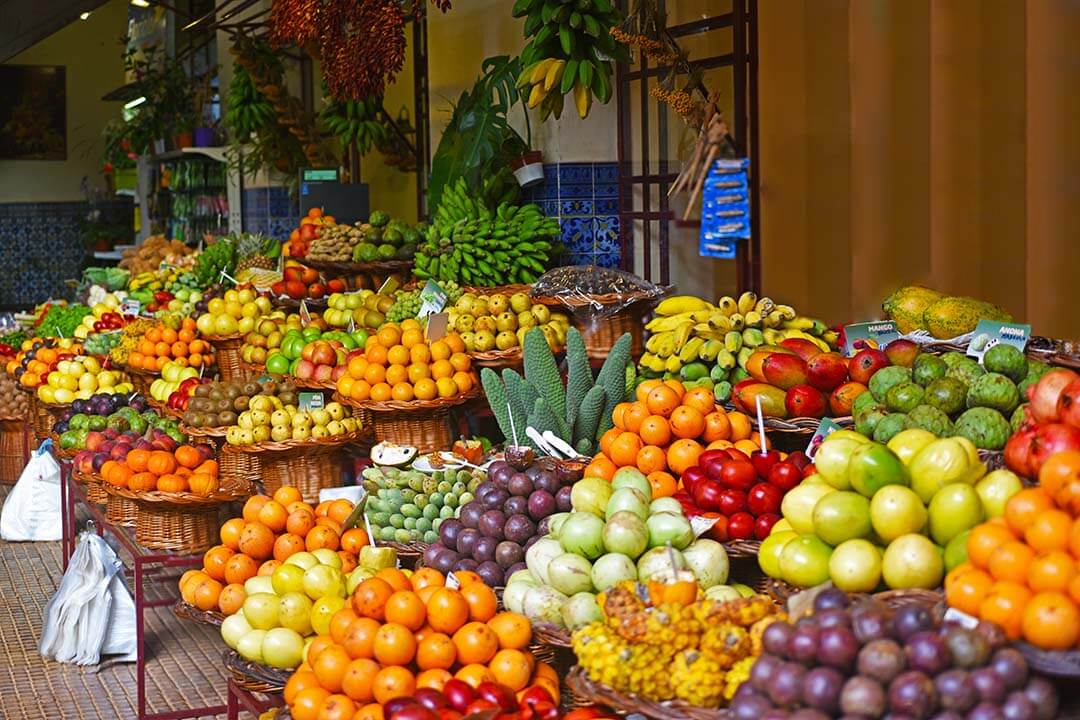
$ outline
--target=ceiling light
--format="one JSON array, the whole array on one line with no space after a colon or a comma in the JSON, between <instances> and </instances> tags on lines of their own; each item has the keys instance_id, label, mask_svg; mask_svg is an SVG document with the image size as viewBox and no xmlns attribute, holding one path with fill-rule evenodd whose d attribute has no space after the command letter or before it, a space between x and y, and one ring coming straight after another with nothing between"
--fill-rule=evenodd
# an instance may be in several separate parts
<instances>
[{"instance_id":1,"label":"ceiling light","mask_svg":"<svg viewBox=\"0 0 1080 720\"><path fill-rule=\"evenodd\" d=\"M150 6L150 2L147 0L130 0L130 4L137 7L141 7L145 8Z\"/></svg>"},{"instance_id":2,"label":"ceiling light","mask_svg":"<svg viewBox=\"0 0 1080 720\"><path fill-rule=\"evenodd\" d=\"M134 108L146 102L147 99L144 95L130 101L124 105L124 109L129 110Z\"/></svg>"},{"instance_id":3,"label":"ceiling light","mask_svg":"<svg viewBox=\"0 0 1080 720\"><path fill-rule=\"evenodd\" d=\"M84 21L88 19L92 13L88 12L84 12L79 15L80 20Z\"/></svg>"}]
</instances>

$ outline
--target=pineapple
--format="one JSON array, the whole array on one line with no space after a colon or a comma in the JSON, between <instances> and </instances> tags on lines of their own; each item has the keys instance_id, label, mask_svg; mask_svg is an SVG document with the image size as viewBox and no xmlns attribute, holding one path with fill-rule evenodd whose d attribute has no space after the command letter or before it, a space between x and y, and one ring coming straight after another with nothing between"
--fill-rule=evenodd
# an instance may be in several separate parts
<instances>
[{"instance_id":1,"label":"pineapple","mask_svg":"<svg viewBox=\"0 0 1080 720\"><path fill-rule=\"evenodd\" d=\"M237 245L237 255L238 259L235 270L236 274L250 268L260 268L270 270L275 269L277 265L275 261L267 257L263 253L267 245L267 238L261 234L241 233Z\"/></svg>"}]
</instances>

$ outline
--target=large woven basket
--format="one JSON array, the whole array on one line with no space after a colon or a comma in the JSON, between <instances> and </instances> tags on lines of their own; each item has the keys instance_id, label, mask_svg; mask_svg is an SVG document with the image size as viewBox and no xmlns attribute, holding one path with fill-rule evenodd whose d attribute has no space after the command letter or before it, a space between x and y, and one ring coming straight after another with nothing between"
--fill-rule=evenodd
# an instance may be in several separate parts
<instances>
[{"instance_id":1,"label":"large woven basket","mask_svg":"<svg viewBox=\"0 0 1080 720\"><path fill-rule=\"evenodd\" d=\"M334 400L360 411L374 433L375 442L389 441L396 444L416 447L419 453L430 453L450 447L454 437L450 423L450 410L480 395L477 387L470 392L461 396L428 400L398 401L356 401L335 393Z\"/></svg>"},{"instance_id":2,"label":"large woven basket","mask_svg":"<svg viewBox=\"0 0 1080 720\"><path fill-rule=\"evenodd\" d=\"M129 366L125 366L125 371L130 379L136 391L145 396L150 396L150 385L160 376L155 372L139 368L133 368Z\"/></svg>"},{"instance_id":3,"label":"large woven basket","mask_svg":"<svg viewBox=\"0 0 1080 720\"><path fill-rule=\"evenodd\" d=\"M134 492L126 488L105 485L111 502L114 497L126 498L137 505L135 529L136 542L150 549L165 550L188 554L202 552L218 542L218 510L222 504L249 495L248 485L221 485L218 491L209 496L200 496L189 493L174 493L158 491Z\"/></svg>"},{"instance_id":4,"label":"large woven basket","mask_svg":"<svg viewBox=\"0 0 1080 720\"><path fill-rule=\"evenodd\" d=\"M106 498L106 518L113 524L132 528L136 525L139 513L138 505L130 498L114 494L106 490L108 484L103 481L96 482L98 495L104 491Z\"/></svg>"},{"instance_id":5,"label":"large woven basket","mask_svg":"<svg viewBox=\"0 0 1080 720\"><path fill-rule=\"evenodd\" d=\"M224 381L242 380L247 377L240 354L244 336L238 334L227 336L208 336L204 339L213 346L220 379Z\"/></svg>"},{"instance_id":6,"label":"large woven basket","mask_svg":"<svg viewBox=\"0 0 1080 720\"><path fill-rule=\"evenodd\" d=\"M28 442L25 422L19 419L2 419L0 423L0 484L13 484L18 481L25 466L28 452Z\"/></svg>"},{"instance_id":7,"label":"large woven basket","mask_svg":"<svg viewBox=\"0 0 1080 720\"><path fill-rule=\"evenodd\" d=\"M395 260L365 263L321 261L305 259L304 264L319 271L327 278L337 277L343 279L351 290L377 290L389 277L396 277L402 283L409 279L414 264L413 260Z\"/></svg>"},{"instance_id":8,"label":"large woven basket","mask_svg":"<svg viewBox=\"0 0 1080 720\"><path fill-rule=\"evenodd\" d=\"M694 706L680 700L658 702L630 694L621 694L609 687L592 681L580 666L574 666L565 679L567 687L584 703L592 703L607 706L623 714L636 713L655 720L729 720L732 716L729 711L723 708L706 708Z\"/></svg>"},{"instance_id":9,"label":"large woven basket","mask_svg":"<svg viewBox=\"0 0 1080 720\"><path fill-rule=\"evenodd\" d=\"M86 487L86 493L88 502L107 507L109 496L104 487L104 482L101 477L95 474L86 474L73 470L73 477L78 481L83 483Z\"/></svg>"},{"instance_id":10,"label":"large woven basket","mask_svg":"<svg viewBox=\"0 0 1080 720\"><path fill-rule=\"evenodd\" d=\"M317 503L321 489L340 487L342 483L344 454L345 445L361 441L369 431L365 428L352 433L315 440L299 441L266 442L243 446L224 444L219 458L241 455L253 458L259 468L259 474L265 493L271 494L284 485L297 487L306 502Z\"/></svg>"},{"instance_id":11,"label":"large woven basket","mask_svg":"<svg viewBox=\"0 0 1080 720\"><path fill-rule=\"evenodd\" d=\"M47 438L55 421L54 415L50 414L45 404L36 397L36 392L30 395L30 408L29 423L36 440L40 442Z\"/></svg>"}]
</instances>

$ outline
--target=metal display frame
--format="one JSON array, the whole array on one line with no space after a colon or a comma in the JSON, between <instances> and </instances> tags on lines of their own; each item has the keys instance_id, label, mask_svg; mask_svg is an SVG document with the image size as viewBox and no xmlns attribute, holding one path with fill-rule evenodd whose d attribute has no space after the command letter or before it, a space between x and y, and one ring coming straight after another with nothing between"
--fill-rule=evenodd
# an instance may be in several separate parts
<instances>
[{"instance_id":1,"label":"metal display frame","mask_svg":"<svg viewBox=\"0 0 1080 720\"><path fill-rule=\"evenodd\" d=\"M667 192L678 175L677 159L668 158L669 132L669 108L649 95L649 80L664 77L671 65L652 65L644 54L638 53L636 66L618 63L616 70L617 133L621 268L663 285L670 285L670 225L675 219ZM758 103L757 63L757 0L733 0L732 11L670 26L666 30L676 38L731 28L733 52L698 58L691 56L690 66L702 70L731 66L733 73L733 138L738 155L756 158L758 147L757 107ZM761 284L759 181L755 163L750 164L751 238L738 244L736 262L738 290L759 290ZM658 140L658 158L650 158L650 103L658 103L655 132ZM635 244L638 240L636 227L640 222L643 254L642 267L635 267ZM653 242L658 245L659 267L653 268ZM659 190L659 205L654 208L651 193L655 187ZM635 192L641 193L641 208L635 207ZM619 6L626 13L629 0L620 0ZM660 11L666 10L667 0L658 0ZM634 127L635 109L640 117L639 127ZM634 150L635 132L640 146L639 152ZM653 222L659 225L654 239Z\"/></svg>"}]
</instances>

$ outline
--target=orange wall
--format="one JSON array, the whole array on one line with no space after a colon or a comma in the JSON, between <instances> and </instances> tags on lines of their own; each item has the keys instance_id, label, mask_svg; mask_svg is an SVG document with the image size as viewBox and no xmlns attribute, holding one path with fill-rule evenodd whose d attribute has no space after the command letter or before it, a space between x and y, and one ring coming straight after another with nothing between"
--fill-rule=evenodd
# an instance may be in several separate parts
<instances>
[{"instance_id":1,"label":"orange wall","mask_svg":"<svg viewBox=\"0 0 1080 720\"><path fill-rule=\"evenodd\" d=\"M902 284L923 282L948 292L980 296L1033 323L1036 334L1080 338L1080 319L1068 295L1080 266L1080 136L1075 132L1080 115L1080 70L1074 40L1080 36L1080 5L1069 0L759 0L761 158L763 289L835 322L874 317L883 298Z\"/></svg>"}]
</instances>

